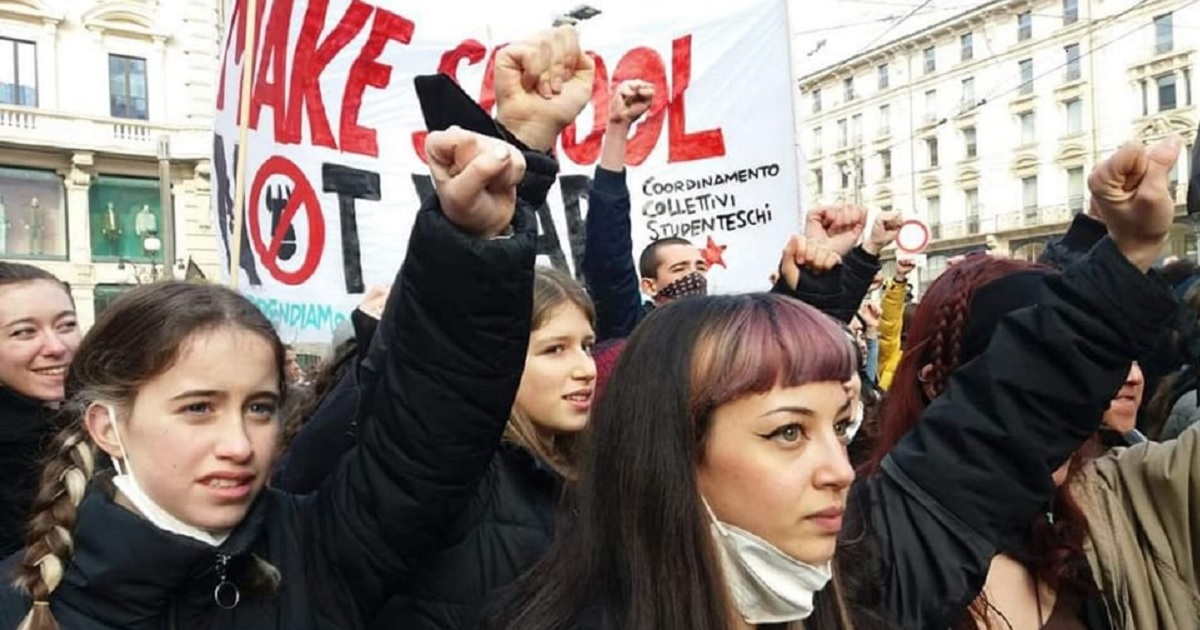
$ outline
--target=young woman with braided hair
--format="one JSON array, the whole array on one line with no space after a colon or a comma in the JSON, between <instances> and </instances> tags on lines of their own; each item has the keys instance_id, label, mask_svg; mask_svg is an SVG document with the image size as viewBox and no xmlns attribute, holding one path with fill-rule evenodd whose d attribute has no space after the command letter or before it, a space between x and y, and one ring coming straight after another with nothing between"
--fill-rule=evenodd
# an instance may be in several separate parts
<instances>
[{"instance_id":1,"label":"young woman with braided hair","mask_svg":"<svg viewBox=\"0 0 1200 630\"><path fill-rule=\"evenodd\" d=\"M139 287L110 306L84 341L68 377L66 427L44 472L25 551L0 566L15 588L0 591L0 627L27 630L156 630L179 628L313 630L317 628L360 629L421 565L428 553L443 547L445 525L464 509L498 448L520 380L529 338L536 240L535 197L546 195L557 171L554 161L539 151L519 151L506 142L457 129L429 134L426 146L438 188L417 215L405 260L376 335L386 346L372 396L361 404L367 416L358 444L317 492L299 497L265 487L280 434L276 410L285 396L284 348L263 314L245 298L220 287L171 283ZM550 67L549 55L584 59L572 34L558 31L515 46L507 63ZM581 109L592 84L590 73L572 77Z\"/></svg>"},{"instance_id":2,"label":"young woman with braided hair","mask_svg":"<svg viewBox=\"0 0 1200 630\"><path fill-rule=\"evenodd\" d=\"M1185 499L1200 492L1200 433L1194 431L1175 444L1143 444L1108 455L1100 434L1133 430L1144 379L1136 362L1104 414L1102 427L1053 473L1054 496L1023 536L1007 541L991 565L982 592L963 613L954 628L1012 630L1043 628L1126 630L1145 628L1192 628L1199 617L1197 563L1191 552L1200 540L1200 525ZM1003 315L1044 301L1044 283L1058 273L1047 267L1010 259L974 256L950 268L931 285L919 305L908 338L908 345L885 403L874 453L861 472L875 474L888 454L919 421L926 407L945 393L953 373L982 354ZM1004 461L978 461L971 467L1005 469ZM946 471L946 476L969 475L970 471ZM1040 361L1056 361L1049 355Z\"/></svg>"}]
</instances>

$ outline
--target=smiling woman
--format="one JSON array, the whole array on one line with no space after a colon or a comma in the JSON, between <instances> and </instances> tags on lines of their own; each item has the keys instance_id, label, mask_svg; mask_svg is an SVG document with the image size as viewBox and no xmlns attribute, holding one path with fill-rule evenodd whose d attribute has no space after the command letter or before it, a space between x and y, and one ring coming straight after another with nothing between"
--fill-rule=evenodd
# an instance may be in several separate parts
<instances>
[{"instance_id":1,"label":"smiling woman","mask_svg":"<svg viewBox=\"0 0 1200 630\"><path fill-rule=\"evenodd\" d=\"M24 264L0 262L0 479L6 480L0 490L0 558L21 547L24 520L36 490L38 474L37 464L43 455L42 445L52 433L51 406L62 400L65 374L80 342L74 304L64 284L51 274L39 268Z\"/></svg>"}]
</instances>

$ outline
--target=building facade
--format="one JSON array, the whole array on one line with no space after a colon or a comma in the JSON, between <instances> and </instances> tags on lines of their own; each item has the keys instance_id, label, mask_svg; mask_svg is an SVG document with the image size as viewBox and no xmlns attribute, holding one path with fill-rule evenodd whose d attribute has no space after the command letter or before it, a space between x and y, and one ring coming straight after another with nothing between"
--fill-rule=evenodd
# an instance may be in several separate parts
<instances>
[{"instance_id":1,"label":"building facade","mask_svg":"<svg viewBox=\"0 0 1200 630\"><path fill-rule=\"evenodd\" d=\"M222 0L6 0L0 3L0 259L31 263L46 268L71 285L82 323L86 328L113 297L129 287L168 275L183 276L190 263L212 277L217 260L210 210L209 158L212 148L213 99L224 9ZM175 218L163 213L163 198L168 199ZM174 244L173 260L165 260L163 252ZM169 172L169 181L161 182L159 172Z\"/></svg>"},{"instance_id":2,"label":"building facade","mask_svg":"<svg viewBox=\"0 0 1200 630\"><path fill-rule=\"evenodd\" d=\"M1010 256L1036 259L1048 239L1062 234L1086 202L1086 178L1092 167L1127 140L1150 142L1177 131L1189 142L1172 177L1180 215L1171 254L1197 257L1196 238L1184 212L1189 157L1197 120L1193 94L1195 43L1200 21L1200 3L1192 0L994 0L941 23L859 54L801 79L801 146L806 158L806 203L854 202L873 208L898 209L929 223L932 240L920 279L923 284L940 274L950 257L985 247Z\"/></svg>"}]
</instances>

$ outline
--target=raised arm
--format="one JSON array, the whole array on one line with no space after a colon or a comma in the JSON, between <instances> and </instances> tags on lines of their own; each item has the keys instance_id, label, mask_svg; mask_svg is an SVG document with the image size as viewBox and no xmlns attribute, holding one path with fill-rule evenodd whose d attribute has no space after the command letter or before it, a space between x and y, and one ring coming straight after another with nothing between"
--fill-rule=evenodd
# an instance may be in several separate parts
<instances>
[{"instance_id":1,"label":"raised arm","mask_svg":"<svg viewBox=\"0 0 1200 630\"><path fill-rule=\"evenodd\" d=\"M1093 173L1092 190L1112 194L1104 209L1110 233L1083 261L1045 283L1038 306L1013 313L1002 321L985 353L953 373L947 392L929 404L920 422L883 461L883 472L856 484L851 501L855 515L861 518L870 543L859 546L877 558L877 591L865 597L905 628L943 628L951 626L982 587L991 558L1002 548L1013 548L1034 518L1047 505L1055 490L1051 475L1098 428L1104 410L1125 379L1131 362L1154 341L1158 330L1173 317L1175 304L1162 281L1146 273L1164 245L1175 209L1166 192L1168 172L1178 153L1178 144L1157 147L1150 154L1137 145L1124 148ZM870 559L849 542L843 560Z\"/></svg>"},{"instance_id":2,"label":"raised arm","mask_svg":"<svg viewBox=\"0 0 1200 630\"><path fill-rule=\"evenodd\" d=\"M627 337L643 316L638 275L633 257L631 205L625 170L626 148L632 125L649 109L655 94L653 85L640 81L626 81L619 85L612 98L600 163L590 185L585 232L585 248L582 267L583 275L596 307L597 315L596 333L599 341Z\"/></svg>"},{"instance_id":3,"label":"raised arm","mask_svg":"<svg viewBox=\"0 0 1200 630\"><path fill-rule=\"evenodd\" d=\"M402 582L422 556L440 545L445 526L465 507L498 447L522 374L531 324L532 289L537 230L534 209L517 195L518 184L553 173L556 164L544 153L545 129L571 121L590 95L593 68L571 29L556 29L533 40L507 46L497 59L496 93L526 127L508 127L536 151L522 153L503 141L456 129L429 134L426 147L437 192L419 212L403 265L395 281L377 333L387 348L373 393L361 403L366 414L358 444L314 497L307 543L315 552L308 573L325 573L330 588L344 588L367 617L380 607L390 585Z\"/></svg>"}]
</instances>

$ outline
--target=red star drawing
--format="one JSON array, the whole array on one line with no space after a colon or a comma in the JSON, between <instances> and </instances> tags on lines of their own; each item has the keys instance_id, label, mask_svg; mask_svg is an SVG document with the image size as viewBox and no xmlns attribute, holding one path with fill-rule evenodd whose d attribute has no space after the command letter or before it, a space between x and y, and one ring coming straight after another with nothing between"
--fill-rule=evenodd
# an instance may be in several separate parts
<instances>
[{"instance_id":1,"label":"red star drawing","mask_svg":"<svg viewBox=\"0 0 1200 630\"><path fill-rule=\"evenodd\" d=\"M719 265L724 268L728 268L723 258L723 254L727 247L726 245L720 245L710 236L708 236L706 247L701 251L702 255L705 260L707 265L710 269L716 265Z\"/></svg>"}]
</instances>

